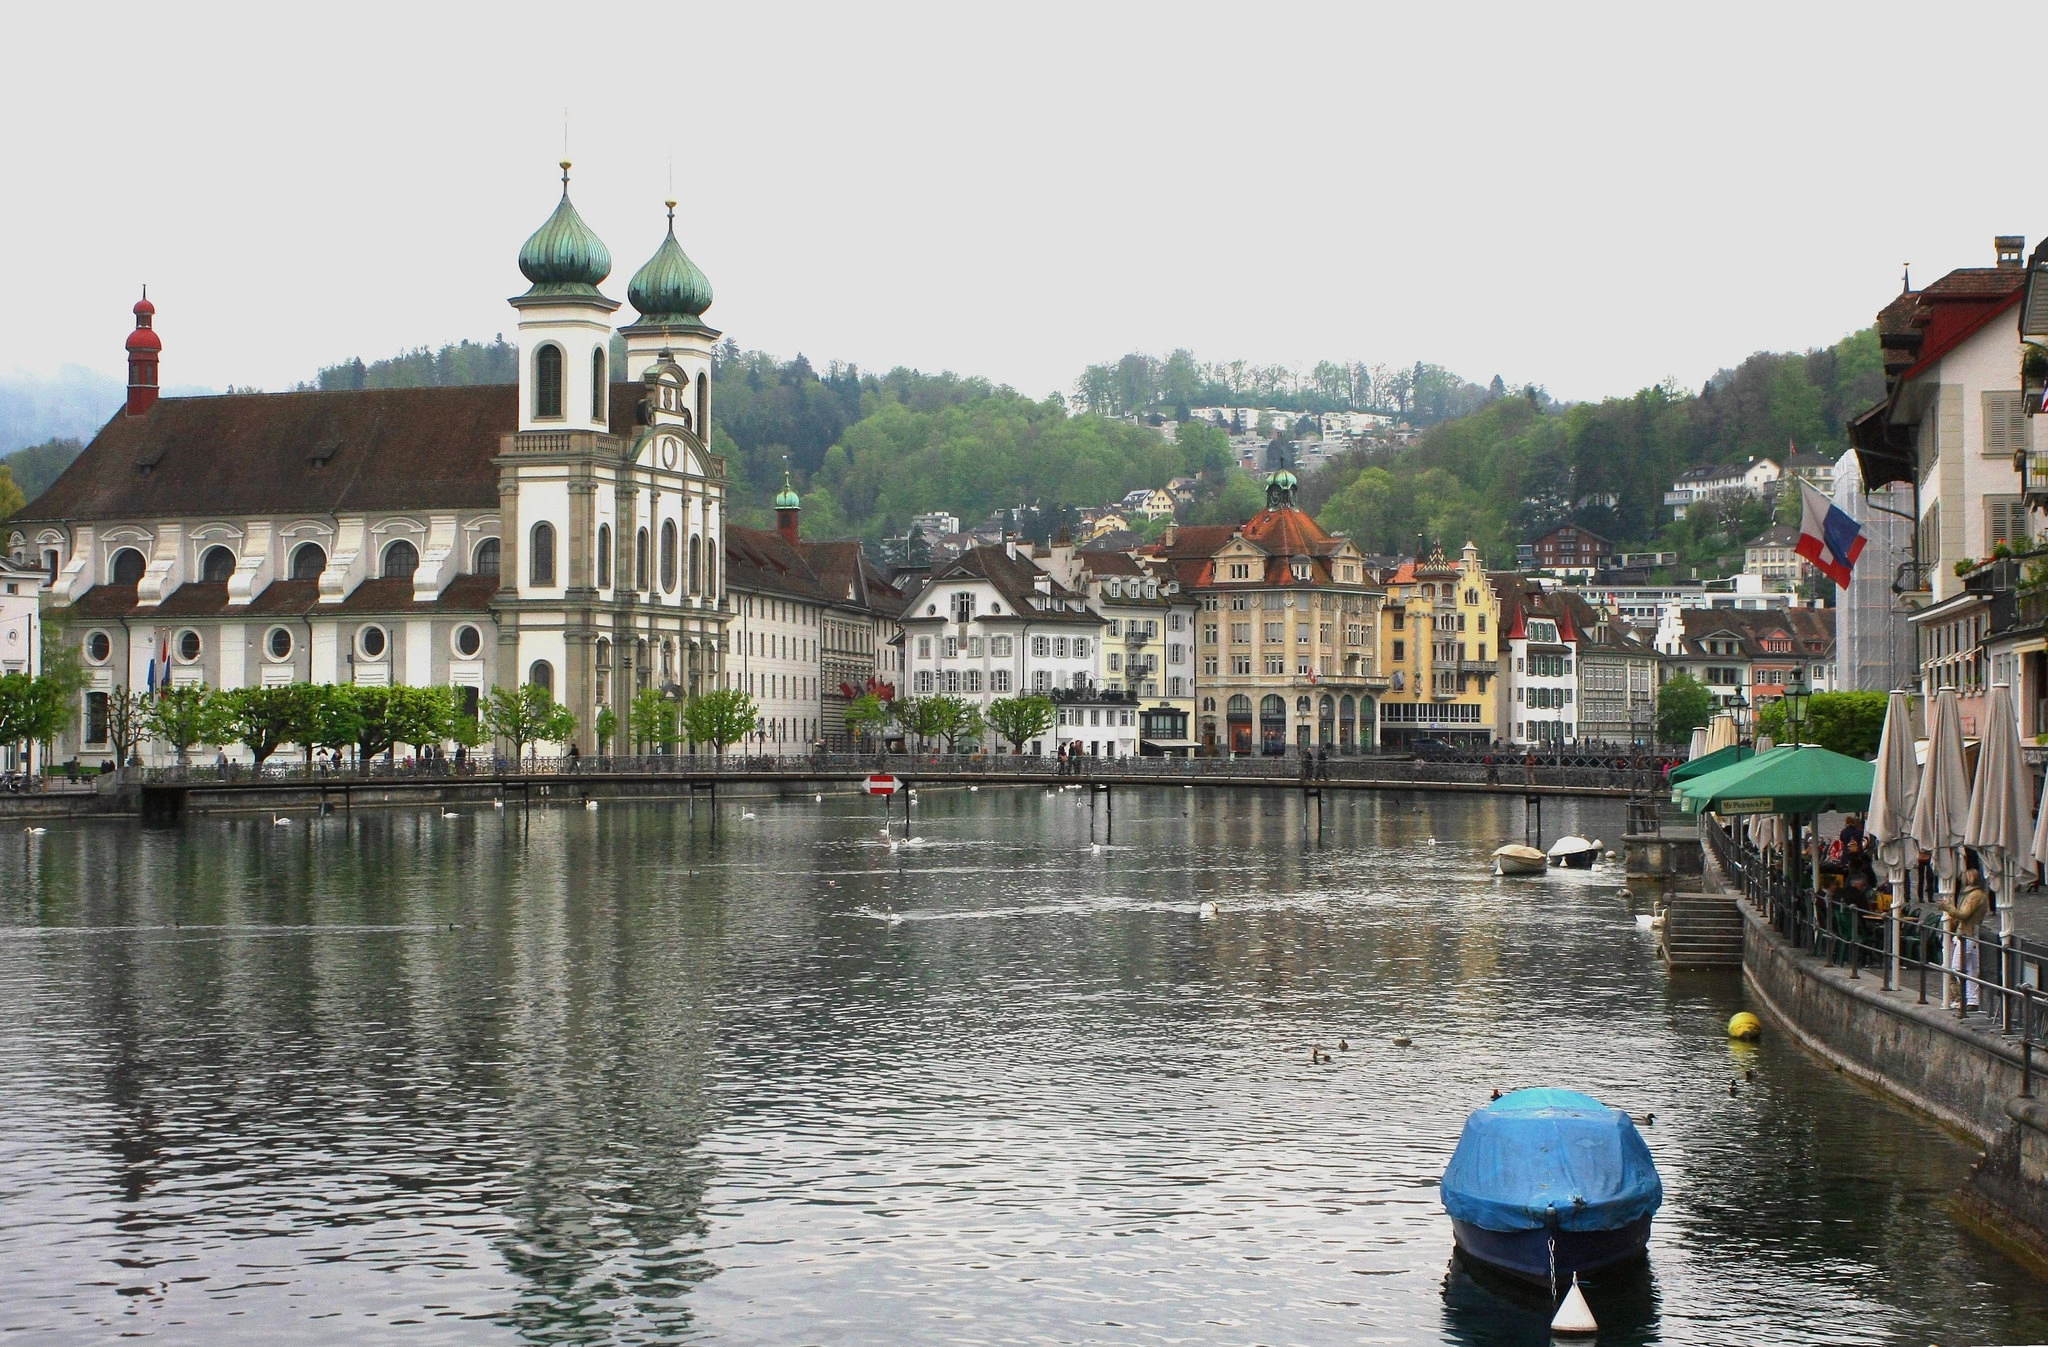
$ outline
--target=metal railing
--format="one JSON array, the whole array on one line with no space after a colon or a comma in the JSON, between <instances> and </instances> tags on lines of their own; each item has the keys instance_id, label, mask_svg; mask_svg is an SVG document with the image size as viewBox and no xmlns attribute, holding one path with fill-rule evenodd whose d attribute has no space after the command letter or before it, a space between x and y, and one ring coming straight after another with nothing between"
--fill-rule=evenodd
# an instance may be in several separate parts
<instances>
[{"instance_id":1,"label":"metal railing","mask_svg":"<svg viewBox=\"0 0 2048 1347\"><path fill-rule=\"evenodd\" d=\"M1853 980L1874 967L1889 987L1895 952L1902 983L1913 983L1917 1004L1928 1004L1931 978L1941 1006L1967 1021L1974 1013L1999 1034L2015 1039L2021 1057L2023 1094L2030 1094L2036 1049L2048 1043L2048 949L2016 936L2006 941L1995 935L1959 936L1945 930L1942 915L1927 892L1914 893L1917 880L1909 874L1895 924L1887 912L1847 901L1834 891L1813 888L1804 882L1789 884L1781 867L1724 826L1708 821L1702 825L1717 861L1756 913L1794 948L1846 970Z\"/></svg>"},{"instance_id":2,"label":"metal railing","mask_svg":"<svg viewBox=\"0 0 2048 1347\"><path fill-rule=\"evenodd\" d=\"M1637 773L1617 759L1584 766L1584 760L1501 758L1494 762L1420 759L1405 754L1307 753L1291 750L1283 754L1201 758L1092 755L1062 759L1048 755L926 752L915 753L697 754L527 756L518 760L486 754L426 759L374 759L364 765L273 758L259 768L237 763L130 769L147 785L239 786L340 785L373 781L421 781L539 777L608 778L682 776L699 778L842 777L886 772L916 780L1094 778L1191 782L1246 780L1345 783L1396 786L1420 783L1518 788L1567 788L1623 792Z\"/></svg>"}]
</instances>

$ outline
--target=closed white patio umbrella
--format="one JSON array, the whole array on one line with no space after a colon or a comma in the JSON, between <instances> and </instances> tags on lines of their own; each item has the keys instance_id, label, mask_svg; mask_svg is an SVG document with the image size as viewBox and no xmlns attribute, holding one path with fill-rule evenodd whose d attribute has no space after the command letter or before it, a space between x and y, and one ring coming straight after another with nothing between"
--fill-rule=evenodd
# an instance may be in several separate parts
<instances>
[{"instance_id":1,"label":"closed white patio umbrella","mask_svg":"<svg viewBox=\"0 0 2048 1347\"><path fill-rule=\"evenodd\" d=\"M1698 759L1706 754L1707 729L1704 725L1693 729L1687 754L1687 761Z\"/></svg>"},{"instance_id":2,"label":"closed white patio umbrella","mask_svg":"<svg viewBox=\"0 0 2048 1347\"><path fill-rule=\"evenodd\" d=\"M2020 857L2030 851L2035 828L2031 775L2024 762L2008 685L1996 682L1991 689L1964 837L1965 843L1979 851L1986 863L2000 869L2000 939L2010 935L2012 922L2011 896Z\"/></svg>"},{"instance_id":3,"label":"closed white patio umbrella","mask_svg":"<svg viewBox=\"0 0 2048 1347\"><path fill-rule=\"evenodd\" d=\"M1959 704L1954 688L1942 688L1935 698L1926 750L1909 833L1919 847L1929 853L1942 897L1953 898L1960 868L1964 829L1968 819L1969 799Z\"/></svg>"},{"instance_id":4,"label":"closed white patio umbrella","mask_svg":"<svg viewBox=\"0 0 2048 1347\"><path fill-rule=\"evenodd\" d=\"M1875 763L1875 772L1866 827L1891 886L1893 902L1888 914L1891 957L1887 966L1887 988L1898 986L1900 951L1898 923L1904 896L1904 879L1917 857L1911 826L1919 778L1907 693L1896 689L1890 694Z\"/></svg>"}]
</instances>

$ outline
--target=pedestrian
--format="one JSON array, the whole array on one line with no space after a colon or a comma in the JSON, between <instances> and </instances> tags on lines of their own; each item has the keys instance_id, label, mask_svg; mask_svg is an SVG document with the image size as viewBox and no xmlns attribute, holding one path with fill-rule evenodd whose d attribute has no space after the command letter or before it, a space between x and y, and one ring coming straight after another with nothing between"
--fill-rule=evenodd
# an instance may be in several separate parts
<instances>
[{"instance_id":1,"label":"pedestrian","mask_svg":"<svg viewBox=\"0 0 2048 1347\"><path fill-rule=\"evenodd\" d=\"M577 744L572 742L569 747L568 754L570 773L575 774L580 771L580 750Z\"/></svg>"},{"instance_id":2,"label":"pedestrian","mask_svg":"<svg viewBox=\"0 0 2048 1347\"><path fill-rule=\"evenodd\" d=\"M1949 935L1949 946L1946 967L1963 980L1963 1004L1973 1009L1978 1003L1978 987L1972 979L1978 974L1978 947L1979 927L1988 905L1988 896L1982 885L1981 874L1976 868L1963 871L1960 888L1954 900L1942 898L1938 905L1945 917ZM1949 1004L1945 994L1944 1005Z\"/></svg>"}]
</instances>

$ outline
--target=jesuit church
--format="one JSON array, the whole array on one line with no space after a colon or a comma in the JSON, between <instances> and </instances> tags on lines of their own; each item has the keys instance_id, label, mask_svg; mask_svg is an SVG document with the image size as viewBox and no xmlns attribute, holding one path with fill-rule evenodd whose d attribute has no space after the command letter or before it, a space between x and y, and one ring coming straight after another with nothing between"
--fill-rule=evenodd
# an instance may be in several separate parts
<instances>
[{"instance_id":1,"label":"jesuit church","mask_svg":"<svg viewBox=\"0 0 2048 1347\"><path fill-rule=\"evenodd\" d=\"M708 451L714 330L704 322L712 287L675 238L672 200L667 234L626 287L634 320L620 328L626 368L610 366L616 302L598 289L611 271L610 253L570 203L566 161L560 203L517 256L529 288L513 299L521 360L518 385L158 398L159 342L147 296L134 307L127 403L54 485L4 525L12 558L48 574L49 617L78 649L92 678L75 734L58 755L104 752L106 695L167 682L227 688L306 681L453 686L472 701L493 685L540 684L575 713L586 753L596 710L652 686L684 696L742 678L728 667L726 463ZM799 617L762 594L761 608ZM870 577L852 575L848 598Z\"/></svg>"}]
</instances>

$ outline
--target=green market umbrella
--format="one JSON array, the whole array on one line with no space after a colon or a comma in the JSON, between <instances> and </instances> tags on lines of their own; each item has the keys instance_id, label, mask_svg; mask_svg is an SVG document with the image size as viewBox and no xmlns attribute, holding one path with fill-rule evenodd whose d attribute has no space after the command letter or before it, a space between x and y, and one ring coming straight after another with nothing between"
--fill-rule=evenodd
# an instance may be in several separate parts
<instances>
[{"instance_id":1,"label":"green market umbrella","mask_svg":"<svg viewBox=\"0 0 2048 1347\"><path fill-rule=\"evenodd\" d=\"M1755 750L1745 745L1734 745L1696 758L1674 767L1668 775L1667 780L1674 789L1682 783L1749 759L1755 755Z\"/></svg>"},{"instance_id":2,"label":"green market umbrella","mask_svg":"<svg viewBox=\"0 0 2048 1347\"><path fill-rule=\"evenodd\" d=\"M1785 746L1681 784L1677 792L1689 812L1709 811L1724 815L1757 814L1816 814L1831 810L1857 813L1867 809L1876 769L1872 763L1816 747Z\"/></svg>"}]
</instances>

